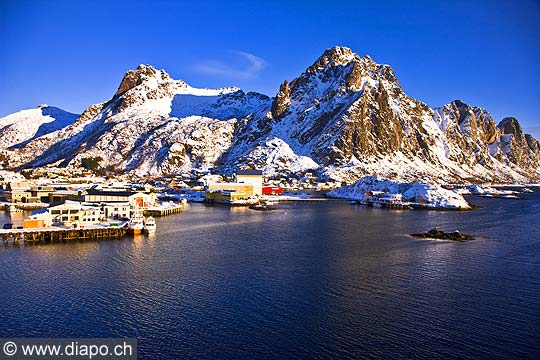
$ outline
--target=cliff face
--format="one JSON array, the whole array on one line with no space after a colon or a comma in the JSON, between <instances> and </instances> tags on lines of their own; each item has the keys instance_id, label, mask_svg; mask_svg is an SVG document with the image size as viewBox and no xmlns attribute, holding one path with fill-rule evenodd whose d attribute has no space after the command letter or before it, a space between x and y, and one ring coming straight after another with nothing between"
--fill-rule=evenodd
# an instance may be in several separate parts
<instances>
[{"instance_id":1,"label":"cliff face","mask_svg":"<svg viewBox=\"0 0 540 360\"><path fill-rule=\"evenodd\" d=\"M459 100L435 109L405 94L390 66L378 64L368 56L362 57L343 47L330 48L297 78L283 83L273 99L258 93L245 93L238 88L196 89L180 80L174 80L165 71L142 65L124 75L116 92L107 102L91 106L64 126L53 131L22 139L23 143L17 148L0 148L0 159L9 158L9 167L64 166L79 166L84 157L101 157L100 167L114 171L144 174L160 174L212 168L216 171L230 172L239 167L263 168L269 175L315 172L321 177L351 182L364 175L377 174L393 178L412 179L523 181L540 177L538 140L524 133L516 119L504 119L498 126L486 110L465 104ZM19 121L10 117L10 123Z\"/></svg>"},{"instance_id":2,"label":"cliff face","mask_svg":"<svg viewBox=\"0 0 540 360\"><path fill-rule=\"evenodd\" d=\"M531 172L537 171L539 167L539 145L538 141L528 134L524 134L518 121L512 117L505 118L499 123L498 128L500 129L501 135L500 143L502 152L507 163L513 164L520 168L525 169Z\"/></svg>"}]
</instances>

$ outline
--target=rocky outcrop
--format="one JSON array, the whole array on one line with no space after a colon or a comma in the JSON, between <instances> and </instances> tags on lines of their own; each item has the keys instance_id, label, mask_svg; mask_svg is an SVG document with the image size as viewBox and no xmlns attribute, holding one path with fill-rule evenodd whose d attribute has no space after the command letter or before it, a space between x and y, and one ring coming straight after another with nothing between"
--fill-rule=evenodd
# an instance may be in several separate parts
<instances>
[{"instance_id":1,"label":"rocky outcrop","mask_svg":"<svg viewBox=\"0 0 540 360\"><path fill-rule=\"evenodd\" d=\"M171 77L163 70L158 70L152 66L148 65L141 64L135 70L130 70L126 73L122 79L118 89L113 98L117 98L123 94L127 91L137 86L142 84L152 78L162 82L168 81L172 81Z\"/></svg>"},{"instance_id":2,"label":"rocky outcrop","mask_svg":"<svg viewBox=\"0 0 540 360\"><path fill-rule=\"evenodd\" d=\"M468 241L477 239L473 235L461 233L460 231L456 230L450 232L446 232L441 230L437 228L433 228L425 233L417 233L410 235L416 238L429 239L447 240L461 242Z\"/></svg>"},{"instance_id":3,"label":"rocky outcrop","mask_svg":"<svg viewBox=\"0 0 540 360\"><path fill-rule=\"evenodd\" d=\"M281 119L288 108L290 104L290 91L287 79L286 81L280 85L280 88L272 104L271 112L273 117L278 120Z\"/></svg>"},{"instance_id":4,"label":"rocky outcrop","mask_svg":"<svg viewBox=\"0 0 540 360\"><path fill-rule=\"evenodd\" d=\"M497 158L501 161L501 155L500 150L497 144L500 139L499 131L491 115L484 109L466 104L458 100L453 101L453 102L435 110L434 119L438 124L444 134L446 141L445 145L449 155L450 160L466 166L473 167L478 164L489 167L493 167L493 158Z\"/></svg>"}]
</instances>

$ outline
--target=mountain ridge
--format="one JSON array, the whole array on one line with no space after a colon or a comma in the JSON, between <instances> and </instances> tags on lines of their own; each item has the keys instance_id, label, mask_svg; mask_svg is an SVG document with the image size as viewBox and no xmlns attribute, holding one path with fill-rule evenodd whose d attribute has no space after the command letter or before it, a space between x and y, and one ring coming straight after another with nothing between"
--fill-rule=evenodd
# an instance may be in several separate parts
<instances>
[{"instance_id":1,"label":"mountain ridge","mask_svg":"<svg viewBox=\"0 0 540 360\"><path fill-rule=\"evenodd\" d=\"M284 81L273 98L254 92L246 93L238 88L202 89L194 88L181 80L174 80L166 72L144 64L125 73L117 90L109 101L89 106L77 119L59 129L28 140L17 149L4 146L0 148L0 159L8 159L7 168L28 168L48 166L78 167L84 157L102 158L101 167L113 172L157 175L211 169L229 174L239 168L262 168L270 176L315 172L320 179L351 182L365 175L381 175L393 178L455 180L473 179L510 182L515 181L523 182L540 179L538 140L524 132L516 118L504 119L497 125L488 111L456 100L441 107L432 109L426 104L406 95L389 65L378 64L368 56L361 56L344 47L334 47L327 50L297 78Z\"/></svg>"}]
</instances>

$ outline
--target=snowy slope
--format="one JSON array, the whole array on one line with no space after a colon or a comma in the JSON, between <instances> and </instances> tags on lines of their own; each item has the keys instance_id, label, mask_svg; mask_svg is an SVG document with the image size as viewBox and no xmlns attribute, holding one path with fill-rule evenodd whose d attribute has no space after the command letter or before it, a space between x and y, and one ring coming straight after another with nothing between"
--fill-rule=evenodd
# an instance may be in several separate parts
<instances>
[{"instance_id":1,"label":"snowy slope","mask_svg":"<svg viewBox=\"0 0 540 360\"><path fill-rule=\"evenodd\" d=\"M0 119L0 148L7 148L19 145L30 140L47 134L56 131L65 127L72 123L79 115L70 113L58 108L45 105L41 105L34 109L23 110Z\"/></svg>"},{"instance_id":2,"label":"snowy slope","mask_svg":"<svg viewBox=\"0 0 540 360\"><path fill-rule=\"evenodd\" d=\"M138 174L158 174L190 170L194 168L206 169L214 166L231 145L238 121L256 111L270 107L270 97L255 93L246 93L236 88L208 89L194 88L179 80L173 80L165 72L146 65L142 65L126 74L116 94L106 103L94 105L85 111L79 120L70 126L57 132L55 142L49 137L30 142L26 147L34 149L39 155L30 161L26 166L42 166L49 164L64 166L77 166L84 157L102 158L101 167L117 172L132 171ZM45 148L41 152L37 151L40 147Z\"/></svg>"}]
</instances>

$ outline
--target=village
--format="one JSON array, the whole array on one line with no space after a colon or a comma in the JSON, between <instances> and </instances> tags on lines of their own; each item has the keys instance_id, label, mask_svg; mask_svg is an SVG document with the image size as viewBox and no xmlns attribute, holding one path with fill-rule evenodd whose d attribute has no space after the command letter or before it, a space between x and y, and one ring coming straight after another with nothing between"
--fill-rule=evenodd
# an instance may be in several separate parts
<instances>
[{"instance_id":1,"label":"village","mask_svg":"<svg viewBox=\"0 0 540 360\"><path fill-rule=\"evenodd\" d=\"M78 176L49 174L35 178L25 178L19 174L3 171L0 175L0 203L4 210L9 213L11 221L1 225L0 238L16 240L20 234L22 238L36 239L31 234L47 234L53 231L72 231L71 237L78 237L72 230L79 230L80 237L92 237L91 230L120 229L118 236L128 233L135 234L143 233L152 234L156 231L155 217L168 216L186 210L188 202L206 202L212 204L225 204L233 206L249 206L256 210L271 210L279 200L293 200L310 198L305 193L284 195L284 188L263 178L263 173L259 170L238 170L231 179L209 174L201 174L155 179L143 182L139 180L127 180L120 177L99 177L86 170ZM309 181L301 185L302 190L310 187Z\"/></svg>"}]
</instances>

